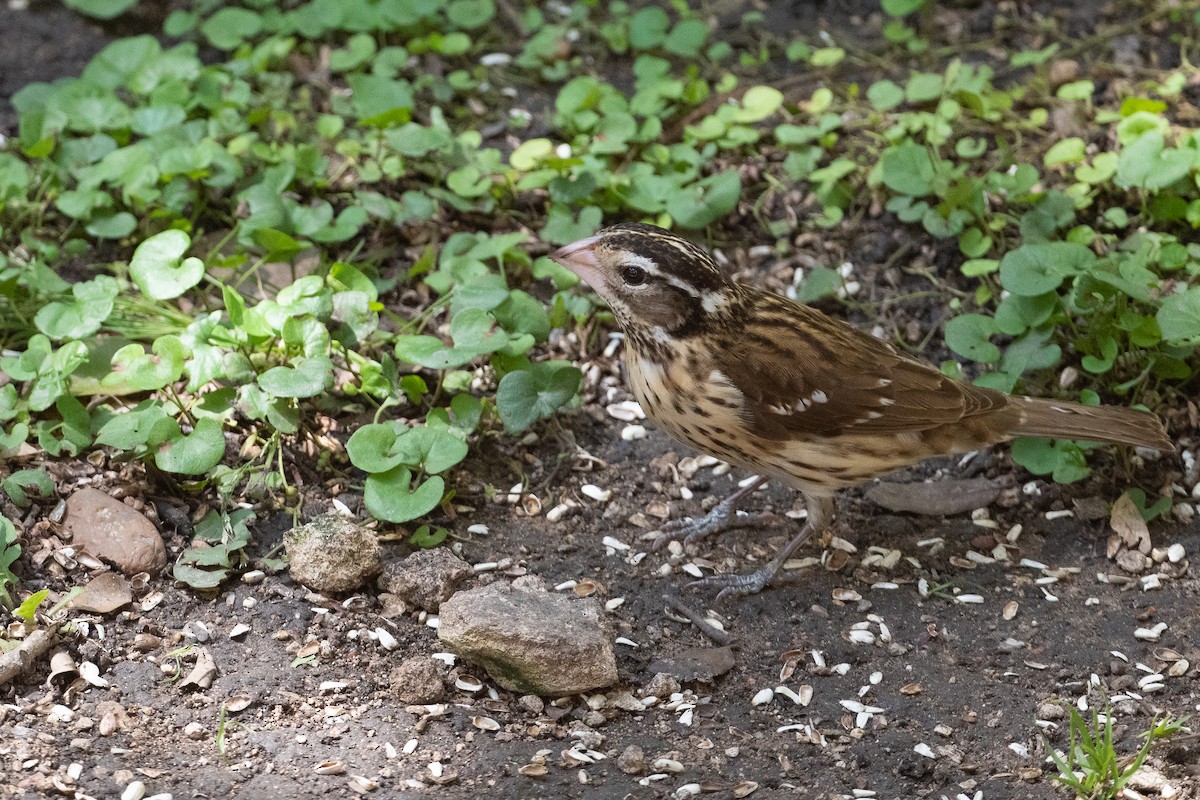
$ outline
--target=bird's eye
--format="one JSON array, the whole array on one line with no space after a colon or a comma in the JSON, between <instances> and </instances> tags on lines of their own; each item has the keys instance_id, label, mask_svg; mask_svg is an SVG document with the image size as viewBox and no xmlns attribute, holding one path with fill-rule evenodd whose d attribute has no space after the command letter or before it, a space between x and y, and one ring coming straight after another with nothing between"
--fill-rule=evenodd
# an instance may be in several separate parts
<instances>
[{"instance_id":1,"label":"bird's eye","mask_svg":"<svg viewBox=\"0 0 1200 800\"><path fill-rule=\"evenodd\" d=\"M648 274L645 269L638 266L631 265L623 268L621 272L621 278L626 285L632 286L636 286L644 284L647 278Z\"/></svg>"}]
</instances>

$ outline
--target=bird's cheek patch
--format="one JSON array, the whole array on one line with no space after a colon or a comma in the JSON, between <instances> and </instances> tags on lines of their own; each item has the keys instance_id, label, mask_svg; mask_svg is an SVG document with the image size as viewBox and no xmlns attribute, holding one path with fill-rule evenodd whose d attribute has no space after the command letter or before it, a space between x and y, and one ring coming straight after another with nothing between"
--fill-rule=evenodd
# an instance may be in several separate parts
<instances>
[{"instance_id":1,"label":"bird's cheek patch","mask_svg":"<svg viewBox=\"0 0 1200 800\"><path fill-rule=\"evenodd\" d=\"M677 291L653 291L644 293L636 299L631 298L629 303L638 319L649 326L658 327L668 331L673 331L686 323L689 316L690 298Z\"/></svg>"}]
</instances>

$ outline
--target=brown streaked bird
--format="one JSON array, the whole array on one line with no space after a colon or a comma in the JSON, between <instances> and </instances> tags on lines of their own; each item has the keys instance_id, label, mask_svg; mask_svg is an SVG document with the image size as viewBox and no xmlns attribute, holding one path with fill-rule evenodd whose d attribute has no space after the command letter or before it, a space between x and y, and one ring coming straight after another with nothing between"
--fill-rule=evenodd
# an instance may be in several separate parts
<instances>
[{"instance_id":1,"label":"brown streaked bird","mask_svg":"<svg viewBox=\"0 0 1200 800\"><path fill-rule=\"evenodd\" d=\"M1173 445L1158 417L1135 409L1071 403L1017 396L958 382L873 336L797 302L726 278L704 251L682 238L653 225L619 224L555 251L550 257L578 275L606 301L623 329L629 384L649 417L681 443L758 473L759 479L720 503L703 519L682 521L666 527L689 542L727 528L753 523L765 515L737 518L735 502L770 477L778 479L803 493L808 513L804 528L762 568L746 575L713 575L695 583L723 587L720 595L757 593L772 581L788 558L814 532L823 532L832 520L834 492L933 456L965 452L1021 436L1098 441L1174 451Z\"/></svg>"}]
</instances>

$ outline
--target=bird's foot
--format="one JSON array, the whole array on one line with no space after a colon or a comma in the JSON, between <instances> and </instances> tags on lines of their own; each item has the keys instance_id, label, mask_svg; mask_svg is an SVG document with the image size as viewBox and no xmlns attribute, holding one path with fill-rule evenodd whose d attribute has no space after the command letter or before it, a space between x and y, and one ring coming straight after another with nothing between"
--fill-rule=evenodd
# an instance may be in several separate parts
<instances>
[{"instance_id":1,"label":"bird's foot","mask_svg":"<svg viewBox=\"0 0 1200 800\"><path fill-rule=\"evenodd\" d=\"M775 515L768 512L749 513L737 511L732 497L722 501L707 514L699 519L689 518L667 522L657 531L658 535L652 546L652 550L658 550L671 541L681 541L685 547L696 543L709 536L736 528L754 526L775 519Z\"/></svg>"},{"instance_id":2,"label":"bird's foot","mask_svg":"<svg viewBox=\"0 0 1200 800\"><path fill-rule=\"evenodd\" d=\"M721 587L713 603L719 603L727 597L757 594L769 585L777 575L783 565L776 567L772 563L752 572L743 574L725 574L711 575L687 584L687 588L704 588Z\"/></svg>"},{"instance_id":3,"label":"bird's foot","mask_svg":"<svg viewBox=\"0 0 1200 800\"><path fill-rule=\"evenodd\" d=\"M756 525L774 518L770 513L739 513L736 507L741 498L752 492L767 481L766 475L757 477L717 504L710 512L700 519L689 518L667 522L656 532L658 536L652 544L652 550L657 550L671 541L682 541L685 546L695 543L706 537L729 529Z\"/></svg>"},{"instance_id":4,"label":"bird's foot","mask_svg":"<svg viewBox=\"0 0 1200 800\"><path fill-rule=\"evenodd\" d=\"M780 550L771 561L755 571L744 574L721 574L708 576L688 584L689 588L721 587L714 602L719 602L727 597L751 595L760 592L774 581L792 555L811 535L814 529L810 523L806 523L799 533Z\"/></svg>"}]
</instances>

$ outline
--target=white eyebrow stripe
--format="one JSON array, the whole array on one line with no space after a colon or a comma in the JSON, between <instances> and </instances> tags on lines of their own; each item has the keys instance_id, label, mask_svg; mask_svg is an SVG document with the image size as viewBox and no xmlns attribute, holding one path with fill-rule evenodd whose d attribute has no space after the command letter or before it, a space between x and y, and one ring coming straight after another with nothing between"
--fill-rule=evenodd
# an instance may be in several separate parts
<instances>
[{"instance_id":1,"label":"white eyebrow stripe","mask_svg":"<svg viewBox=\"0 0 1200 800\"><path fill-rule=\"evenodd\" d=\"M687 293L698 300L702 295L694 286L672 274L666 273L652 260L648 257L627 251L622 251L621 261L624 266L636 266L641 268L651 275Z\"/></svg>"},{"instance_id":2,"label":"white eyebrow stripe","mask_svg":"<svg viewBox=\"0 0 1200 800\"><path fill-rule=\"evenodd\" d=\"M648 273L657 277L661 277L661 272L658 266L654 261L647 257L627 251L621 251L621 260L625 266L636 266L642 268Z\"/></svg>"}]
</instances>

